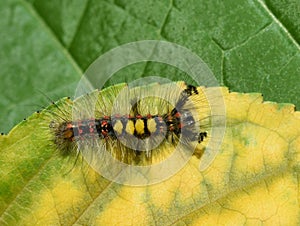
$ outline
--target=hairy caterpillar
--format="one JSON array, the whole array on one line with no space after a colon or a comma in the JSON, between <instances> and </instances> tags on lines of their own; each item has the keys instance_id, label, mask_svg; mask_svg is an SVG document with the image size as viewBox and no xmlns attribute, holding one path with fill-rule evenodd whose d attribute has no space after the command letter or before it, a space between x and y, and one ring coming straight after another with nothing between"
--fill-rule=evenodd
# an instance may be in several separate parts
<instances>
[{"instance_id":1,"label":"hairy caterpillar","mask_svg":"<svg viewBox=\"0 0 300 226\"><path fill-rule=\"evenodd\" d=\"M155 83L136 87L130 87L126 84L119 84L105 89L101 91L95 91L77 99L74 103L63 107L57 106L59 110L52 118L49 126L53 135L52 139L60 152L66 155L73 153L85 153L89 152L90 158L96 153L103 152L107 152L116 160L126 164L144 166L158 163L169 157L180 142L185 151L200 156L203 149L202 142L207 139L210 121L209 114L209 106L201 88L190 85L186 85L183 81L178 83L162 84Z\"/></svg>"}]
</instances>

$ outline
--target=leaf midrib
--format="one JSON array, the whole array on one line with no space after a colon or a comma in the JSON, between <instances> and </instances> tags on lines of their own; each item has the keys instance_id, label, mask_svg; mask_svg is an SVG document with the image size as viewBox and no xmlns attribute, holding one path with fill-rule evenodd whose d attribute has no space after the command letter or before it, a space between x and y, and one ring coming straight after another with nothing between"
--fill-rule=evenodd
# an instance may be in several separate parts
<instances>
[{"instance_id":1,"label":"leaf midrib","mask_svg":"<svg viewBox=\"0 0 300 226\"><path fill-rule=\"evenodd\" d=\"M264 0L257 0L258 2L264 9L267 13L274 21L285 33L288 37L293 43L297 48L300 52L300 46L299 44L293 36L289 31L283 24L280 20L281 19L277 18L273 12L268 7L263 1Z\"/></svg>"},{"instance_id":2,"label":"leaf midrib","mask_svg":"<svg viewBox=\"0 0 300 226\"><path fill-rule=\"evenodd\" d=\"M83 72L78 63L73 57L71 54L60 41L59 39L51 28L39 14L33 6L25 0L21 0L21 2L24 6L24 8L28 10L28 11L33 17L37 19L41 25L43 29L47 32L52 39L55 44L58 48L65 56L69 61L69 62L74 68L78 73L76 75L80 77L83 73ZM82 18L84 16L83 14Z\"/></svg>"}]
</instances>

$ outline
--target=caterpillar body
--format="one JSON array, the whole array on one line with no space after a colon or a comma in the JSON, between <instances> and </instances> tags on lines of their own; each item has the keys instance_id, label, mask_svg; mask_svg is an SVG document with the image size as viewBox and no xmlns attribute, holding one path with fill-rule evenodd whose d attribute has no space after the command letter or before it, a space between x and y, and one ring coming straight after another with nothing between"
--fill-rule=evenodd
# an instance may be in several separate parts
<instances>
[{"instance_id":1,"label":"caterpillar body","mask_svg":"<svg viewBox=\"0 0 300 226\"><path fill-rule=\"evenodd\" d=\"M52 139L59 151L66 155L73 153L88 152L92 153L107 152L115 159L126 164L142 166L154 164L162 161L172 154L178 144L182 143L187 152L195 152L198 157L203 150L202 142L207 140L209 132L209 126L210 122L209 117L210 113L209 105L201 88L190 85L187 85L183 82L166 84L152 84L135 87L130 87L126 84L118 84L100 91L96 91L79 98L72 103L63 106L56 106L60 110L52 118L49 126L53 135Z\"/></svg>"}]
</instances>

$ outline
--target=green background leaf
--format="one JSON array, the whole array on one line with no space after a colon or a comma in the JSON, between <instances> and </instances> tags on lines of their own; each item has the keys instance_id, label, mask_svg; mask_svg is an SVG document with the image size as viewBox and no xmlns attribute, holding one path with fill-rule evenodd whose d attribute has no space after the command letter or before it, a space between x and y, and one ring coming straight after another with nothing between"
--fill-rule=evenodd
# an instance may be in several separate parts
<instances>
[{"instance_id":1,"label":"green background leaf","mask_svg":"<svg viewBox=\"0 0 300 226\"><path fill-rule=\"evenodd\" d=\"M166 40L183 45L199 55L211 68L221 85L227 85L232 91L249 92L254 91L263 93L266 100L281 102L290 102L300 106L300 58L299 43L300 31L299 0L281 1L277 0L209 1L202 0L192 1L175 0L171 1L128 1L114 0L101 1L97 0L73 1L11 0L0 2L0 11L1 18L0 27L1 31L0 46L1 50L0 73L1 83L0 110L1 108L0 131L7 132L18 122L40 108L39 105L49 105L41 93L40 95L39 90L54 99L58 99L63 96L72 96L81 74L98 56L116 46L137 40L152 39ZM154 70L160 74L167 74L160 68L153 64L149 63L136 65L123 72L138 77L152 74Z\"/></svg>"}]
</instances>

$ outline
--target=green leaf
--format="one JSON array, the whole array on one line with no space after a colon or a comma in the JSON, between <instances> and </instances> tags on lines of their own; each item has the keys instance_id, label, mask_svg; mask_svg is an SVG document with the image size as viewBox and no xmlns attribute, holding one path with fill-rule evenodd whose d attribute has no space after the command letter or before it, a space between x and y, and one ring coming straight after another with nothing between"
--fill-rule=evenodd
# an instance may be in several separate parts
<instances>
[{"instance_id":1,"label":"green leaf","mask_svg":"<svg viewBox=\"0 0 300 226\"><path fill-rule=\"evenodd\" d=\"M265 0L266 5L269 9L269 10L274 16L274 20L278 19L278 22L281 22L282 26L286 28L286 31L290 34L291 38L295 40L299 45L300 41L300 29L299 25L300 9L300 5L299 1L295 0L286 1L274 0Z\"/></svg>"},{"instance_id":2,"label":"green leaf","mask_svg":"<svg viewBox=\"0 0 300 226\"><path fill-rule=\"evenodd\" d=\"M40 92L44 93L48 96L55 98L72 95L77 82L80 78L82 72L73 58L64 46L59 42L58 38L30 4L24 1L12 1L1 1L0 6L0 12L1 18L0 27L1 33L0 46L1 50L0 57L0 74L1 82L0 87L1 91L0 104L1 113L0 126L1 132L6 132L15 124L25 118L33 112L40 109L42 105L50 103L46 99Z\"/></svg>"},{"instance_id":3,"label":"green leaf","mask_svg":"<svg viewBox=\"0 0 300 226\"><path fill-rule=\"evenodd\" d=\"M227 1L187 1L183 0L165 1L137 1L109 0L73 1L11 0L0 2L0 8L1 20L0 24L1 34L0 44L1 50L0 89L2 90L0 100L1 117L0 122L0 130L6 132L19 121L26 117L46 103L45 98L39 92L44 93L52 99L57 99L63 96L72 96L76 85L82 72L100 55L114 47L137 40L152 39L166 40L183 45L199 55L210 67L221 84L228 86L231 90L243 92L255 91L263 93L266 99L281 102L291 102L300 107L299 61L300 63L299 42L300 32L299 1L295 0L281 1L246 0L240 1L231 0ZM152 63L135 65L124 71L122 75L129 75L134 78L153 74L178 78L177 72Z\"/></svg>"}]
</instances>

